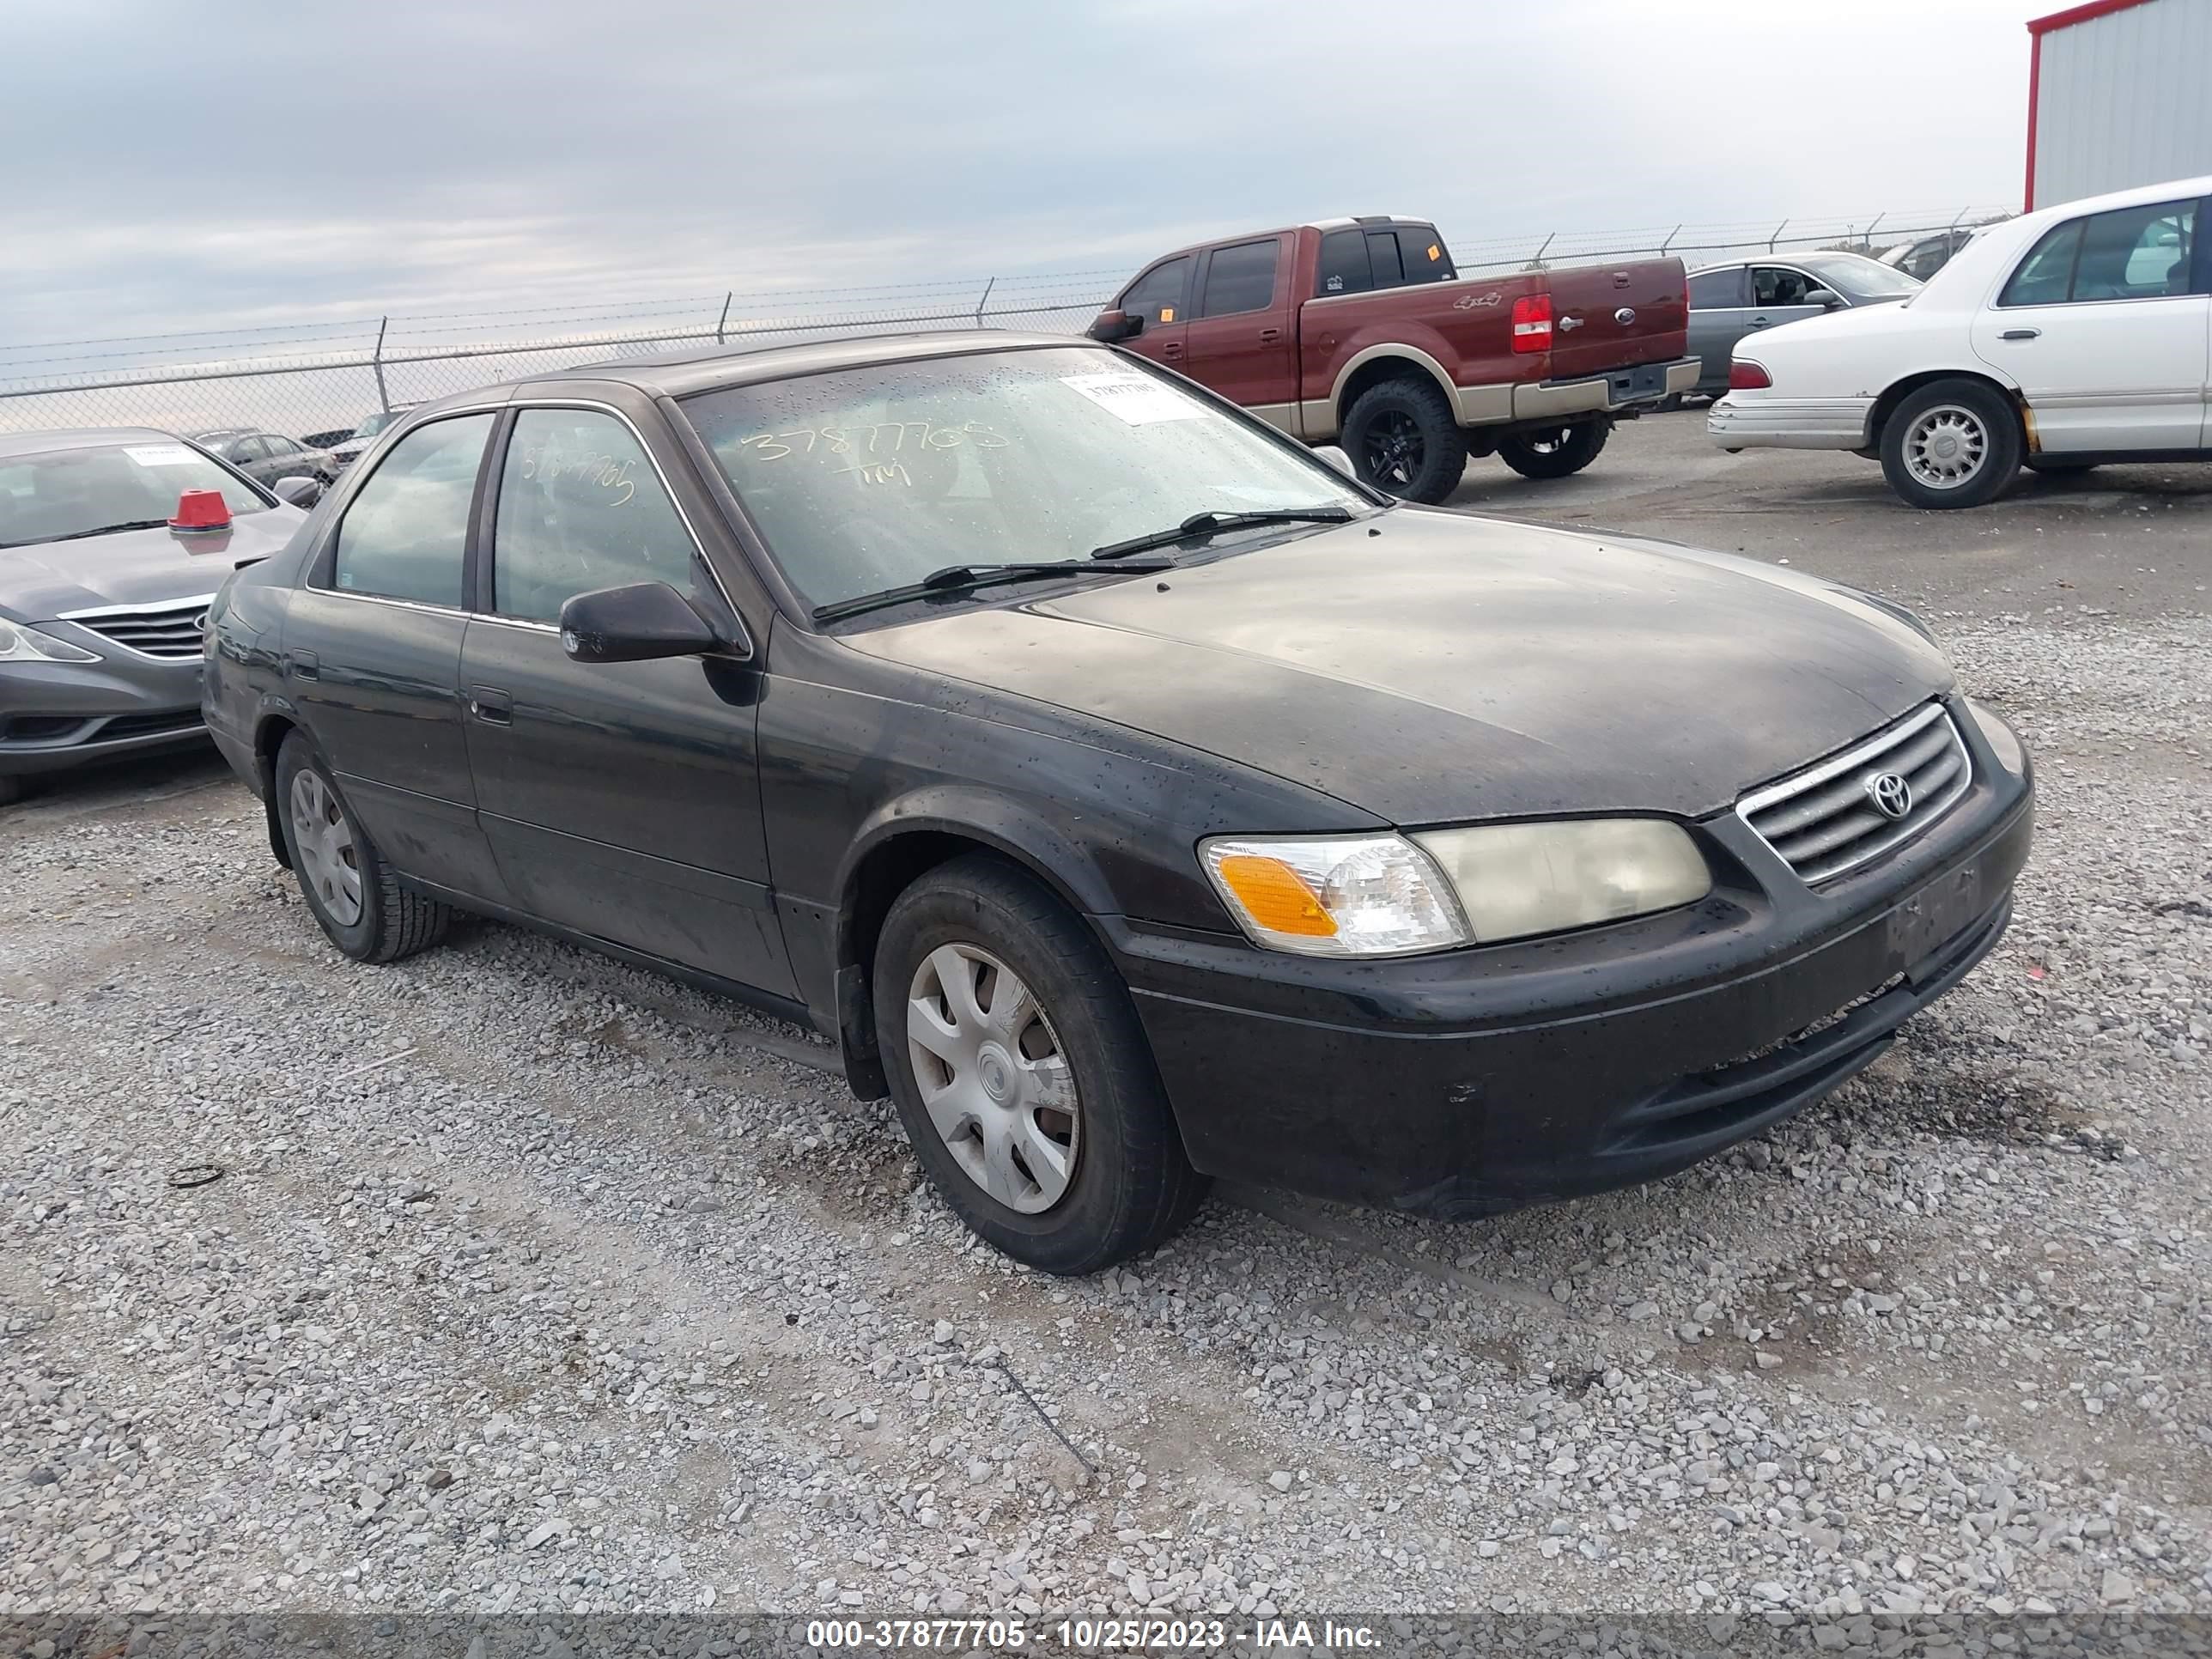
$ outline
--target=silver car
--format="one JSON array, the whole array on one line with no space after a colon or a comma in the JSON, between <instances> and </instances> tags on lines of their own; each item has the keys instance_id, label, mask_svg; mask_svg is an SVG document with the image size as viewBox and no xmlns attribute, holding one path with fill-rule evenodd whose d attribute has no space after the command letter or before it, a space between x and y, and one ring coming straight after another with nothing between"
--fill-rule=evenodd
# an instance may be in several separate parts
<instances>
[{"instance_id":1,"label":"silver car","mask_svg":"<svg viewBox=\"0 0 2212 1659\"><path fill-rule=\"evenodd\" d=\"M1875 259L1844 252L1813 252L1772 256L1703 268L1689 274L1689 352L1701 360L1696 394L1717 398L1728 390L1729 368L1736 344L1748 334L1833 310L1903 301L1923 286L1918 279Z\"/></svg>"},{"instance_id":2,"label":"silver car","mask_svg":"<svg viewBox=\"0 0 2212 1659\"><path fill-rule=\"evenodd\" d=\"M0 804L19 798L31 777L111 758L205 742L198 687L206 611L233 570L277 552L305 518L321 487L307 477L282 478L273 494L184 440L149 428L110 428L0 434ZM190 491L216 492L185 504L179 498ZM178 527L179 519L207 521L206 527Z\"/></svg>"}]
</instances>

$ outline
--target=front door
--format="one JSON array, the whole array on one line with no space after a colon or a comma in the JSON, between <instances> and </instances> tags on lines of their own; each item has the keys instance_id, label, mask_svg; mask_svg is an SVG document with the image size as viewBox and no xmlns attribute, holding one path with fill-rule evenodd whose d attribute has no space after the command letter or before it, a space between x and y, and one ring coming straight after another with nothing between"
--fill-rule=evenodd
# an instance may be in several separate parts
<instances>
[{"instance_id":1,"label":"front door","mask_svg":"<svg viewBox=\"0 0 2212 1659\"><path fill-rule=\"evenodd\" d=\"M472 505L494 415L483 412L431 422L410 433L392 449L350 497L304 586L290 599L282 641L287 690L356 815L397 870L425 881L496 902L502 890L478 825L459 696L461 650L466 626L465 572Z\"/></svg>"},{"instance_id":2,"label":"front door","mask_svg":"<svg viewBox=\"0 0 2212 1659\"><path fill-rule=\"evenodd\" d=\"M2208 371L2212 369L2212 307L2196 241L2198 204L2185 201L2117 210L2063 222L2045 234L1974 321L1974 352L2019 384L2040 448L2049 453L2196 449L2204 440Z\"/></svg>"},{"instance_id":3,"label":"front door","mask_svg":"<svg viewBox=\"0 0 2212 1659\"><path fill-rule=\"evenodd\" d=\"M1187 331L1188 372L1200 383L1297 436L1297 299L1291 292L1286 237L1277 236L1215 248L1206 255L1195 311Z\"/></svg>"},{"instance_id":4,"label":"front door","mask_svg":"<svg viewBox=\"0 0 2212 1659\"><path fill-rule=\"evenodd\" d=\"M1750 267L1750 304L1746 326L1747 334L1825 313L1825 306L1808 302L1804 296L1823 286L1818 278L1789 265L1770 264Z\"/></svg>"},{"instance_id":5,"label":"front door","mask_svg":"<svg viewBox=\"0 0 2212 1659\"><path fill-rule=\"evenodd\" d=\"M479 561L477 605L461 653L468 742L482 823L517 907L538 919L780 995L795 992L769 881L756 762L757 672L734 660L697 657L623 664L577 664L564 653L556 622L564 600L578 593L643 581L663 580L708 608L721 602L697 544L630 423L606 410L526 406L516 410L496 472L490 535Z\"/></svg>"}]
</instances>

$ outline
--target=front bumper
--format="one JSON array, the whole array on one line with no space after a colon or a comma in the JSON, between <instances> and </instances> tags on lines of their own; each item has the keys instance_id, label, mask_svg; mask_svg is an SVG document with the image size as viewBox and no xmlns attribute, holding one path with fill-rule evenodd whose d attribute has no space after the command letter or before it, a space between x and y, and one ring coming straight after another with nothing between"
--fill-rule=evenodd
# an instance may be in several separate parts
<instances>
[{"instance_id":1,"label":"front bumper","mask_svg":"<svg viewBox=\"0 0 2212 1659\"><path fill-rule=\"evenodd\" d=\"M1513 392L1512 417L1515 421L1538 420L1593 413L1613 413L1649 409L1667 397L1693 390L1701 372L1701 360L1692 357L1663 363L1643 365L1597 375L1516 386Z\"/></svg>"},{"instance_id":2,"label":"front bumper","mask_svg":"<svg viewBox=\"0 0 2212 1659\"><path fill-rule=\"evenodd\" d=\"M11 663L0 669L0 776L46 774L139 754L193 746L207 740L200 708L200 660L125 659L106 654L99 664Z\"/></svg>"},{"instance_id":3,"label":"front bumper","mask_svg":"<svg viewBox=\"0 0 2212 1659\"><path fill-rule=\"evenodd\" d=\"M1881 1054L1899 1024L1954 985L1999 939L2032 834L2032 783L1999 769L1978 730L1966 736L1978 775L1966 797L1917 840L1816 891L1804 887L1732 812L1696 825L1717 876L1713 894L1686 909L1543 940L1367 963L1291 958L1218 939L1108 925L1194 1164L1210 1174L1409 1212L1460 1218L1616 1188L1673 1173L1778 1121L1830 1091Z\"/></svg>"},{"instance_id":4,"label":"front bumper","mask_svg":"<svg viewBox=\"0 0 2212 1659\"><path fill-rule=\"evenodd\" d=\"M1869 445L1868 428L1874 401L1871 398L1820 399L1759 399L1744 403L1730 394L1716 402L1708 411L1707 436L1723 448L1773 447L1858 450Z\"/></svg>"}]
</instances>

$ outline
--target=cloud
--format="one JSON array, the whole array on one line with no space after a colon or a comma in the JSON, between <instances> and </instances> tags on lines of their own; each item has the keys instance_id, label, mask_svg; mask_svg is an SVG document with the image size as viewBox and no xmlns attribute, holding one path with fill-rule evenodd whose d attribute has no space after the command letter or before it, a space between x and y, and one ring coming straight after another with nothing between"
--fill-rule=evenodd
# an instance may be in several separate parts
<instances>
[{"instance_id":1,"label":"cloud","mask_svg":"<svg viewBox=\"0 0 2212 1659\"><path fill-rule=\"evenodd\" d=\"M2018 191L2027 46L2017 0L1887 0L1801 12L1724 0L1673 8L1613 0L1510 6L1431 0L1350 10L1339 0L1089 0L813 5L577 0L305 8L242 0L215 9L156 0L49 0L14 9L0 143L15 158L0 304L7 343L331 318L904 282L1133 264L1151 250L1216 232L1353 210L1432 214L1458 244L1508 233L2003 201Z\"/></svg>"}]
</instances>

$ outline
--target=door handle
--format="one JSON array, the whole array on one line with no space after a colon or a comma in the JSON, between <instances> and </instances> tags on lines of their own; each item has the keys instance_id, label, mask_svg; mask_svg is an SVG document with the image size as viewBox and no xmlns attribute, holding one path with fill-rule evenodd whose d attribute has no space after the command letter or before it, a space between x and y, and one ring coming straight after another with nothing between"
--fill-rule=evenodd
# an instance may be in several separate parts
<instances>
[{"instance_id":1,"label":"door handle","mask_svg":"<svg viewBox=\"0 0 2212 1659\"><path fill-rule=\"evenodd\" d=\"M1263 343L1278 343L1282 338L1282 331L1279 327L1269 326L1260 329L1258 338Z\"/></svg>"},{"instance_id":2,"label":"door handle","mask_svg":"<svg viewBox=\"0 0 2212 1659\"><path fill-rule=\"evenodd\" d=\"M2000 337L2004 341L2027 341L2039 337L2040 331L2035 327L2011 329L2002 331Z\"/></svg>"},{"instance_id":3,"label":"door handle","mask_svg":"<svg viewBox=\"0 0 2212 1659\"><path fill-rule=\"evenodd\" d=\"M1559 318L1556 325L1560 331L1569 331L1583 325L1584 319L1570 315Z\"/></svg>"},{"instance_id":4,"label":"door handle","mask_svg":"<svg viewBox=\"0 0 2212 1659\"><path fill-rule=\"evenodd\" d=\"M319 679L319 664L318 653L296 650L289 653L291 674L297 679L314 681Z\"/></svg>"},{"instance_id":5,"label":"door handle","mask_svg":"<svg viewBox=\"0 0 2212 1659\"><path fill-rule=\"evenodd\" d=\"M469 714L487 724L499 726L512 726L514 704L512 695L497 688L477 686L471 690L468 703Z\"/></svg>"},{"instance_id":6,"label":"door handle","mask_svg":"<svg viewBox=\"0 0 2212 1659\"><path fill-rule=\"evenodd\" d=\"M1182 354L1183 348L1181 342L1171 342L1162 343L1159 349L1163 357L1176 357Z\"/></svg>"}]
</instances>

